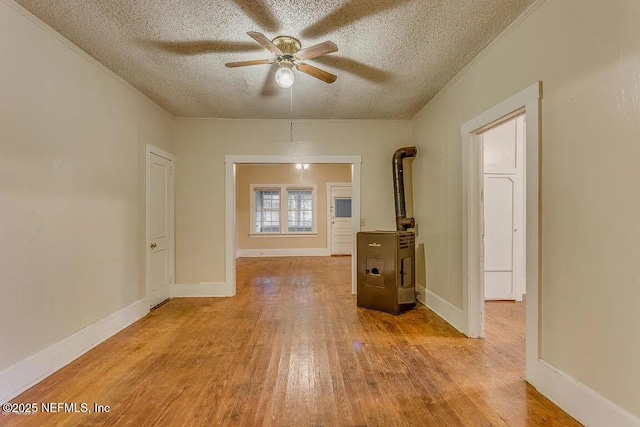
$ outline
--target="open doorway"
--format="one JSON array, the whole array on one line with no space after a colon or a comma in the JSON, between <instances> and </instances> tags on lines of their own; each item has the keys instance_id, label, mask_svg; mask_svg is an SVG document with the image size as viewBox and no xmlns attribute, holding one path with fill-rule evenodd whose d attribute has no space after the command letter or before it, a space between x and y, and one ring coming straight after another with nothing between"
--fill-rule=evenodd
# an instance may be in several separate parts
<instances>
[{"instance_id":1,"label":"open doorway","mask_svg":"<svg viewBox=\"0 0 640 427\"><path fill-rule=\"evenodd\" d=\"M518 116L523 116L523 162L524 197L523 206L524 227L517 230L524 240L523 258L521 272L511 271L516 284L519 274L526 278L520 283L526 293L525 334L525 370L527 380L534 381L540 370L539 335L539 273L540 269L539 248L539 174L540 104L542 87L539 81L498 104L461 126L463 161L462 168L463 176L463 314L467 321L464 331L471 338L485 338L485 230L484 213L485 187L483 133ZM519 290L516 285L505 279L506 273L498 277L505 282L500 285L517 299ZM508 229L498 221L503 231Z\"/></svg>"},{"instance_id":2,"label":"open doorway","mask_svg":"<svg viewBox=\"0 0 640 427\"><path fill-rule=\"evenodd\" d=\"M237 241L236 258L243 257L326 256L333 255L335 249L341 254L350 255L352 248L351 199L351 164L339 164L300 163L296 164L263 164L247 163L236 165L236 205ZM344 206L344 201L348 201L348 206ZM334 249L334 243L340 243Z\"/></svg>"},{"instance_id":3,"label":"open doorway","mask_svg":"<svg viewBox=\"0 0 640 427\"><path fill-rule=\"evenodd\" d=\"M483 207L484 297L485 301L521 301L525 292L526 238L523 233L526 221L525 212L525 164L524 149L526 145L525 124L524 113L501 122L479 134L479 142L482 146L483 162L483 187L481 201Z\"/></svg>"},{"instance_id":4,"label":"open doorway","mask_svg":"<svg viewBox=\"0 0 640 427\"><path fill-rule=\"evenodd\" d=\"M331 256L327 233L328 197L326 193L329 182L350 183L352 191L351 198L350 226L353 237L359 231L360 221L360 176L361 160L360 156L238 156L229 155L225 157L226 169L226 282L230 289L232 296L236 291L236 260L238 256ZM271 182L257 183L249 186L247 194L241 196L238 190L239 171L248 165L280 166L285 168L289 173L293 171L294 175L281 176L267 173ZM275 245L280 247L260 247L261 243L255 249L240 243L241 221L247 225L247 239L257 242L275 237L272 233L281 232L301 243L292 244L293 240L286 239L289 243ZM311 178L313 171L332 166L336 168L346 168L346 177L330 178L321 182ZM355 239L352 239L351 275L351 293L356 293ZM249 205L244 215L239 212L238 205L240 197L246 199ZM317 210L310 215L305 206L305 200ZM315 247L306 246L310 238L316 238ZM277 193L279 201L278 208L274 208L273 202ZM296 200L300 202L296 207L289 208L291 203L296 204ZM278 239L283 242L283 236Z\"/></svg>"},{"instance_id":5,"label":"open doorway","mask_svg":"<svg viewBox=\"0 0 640 427\"><path fill-rule=\"evenodd\" d=\"M516 112L514 116L509 116L478 134L478 142L481 146L483 171L481 199L483 218L483 283L485 330L488 346L495 346L508 353L519 375L524 371L525 361L525 328L526 311L522 296L525 292L526 240L524 233L526 221L525 198L525 161L526 131L525 116L523 112Z\"/></svg>"}]
</instances>

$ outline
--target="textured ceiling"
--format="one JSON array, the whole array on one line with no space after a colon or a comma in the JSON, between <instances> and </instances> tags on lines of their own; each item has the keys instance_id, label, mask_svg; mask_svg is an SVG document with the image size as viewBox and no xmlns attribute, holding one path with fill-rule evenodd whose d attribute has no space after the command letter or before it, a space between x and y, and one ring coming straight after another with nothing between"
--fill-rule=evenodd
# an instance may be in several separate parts
<instances>
[{"instance_id":1,"label":"textured ceiling","mask_svg":"<svg viewBox=\"0 0 640 427\"><path fill-rule=\"evenodd\" d=\"M273 82L273 65L264 65L230 69L223 66L226 62L273 58L271 54L246 35L246 31L261 31L270 39L278 35L289 35L300 39L303 48L330 39L338 45L339 52L305 62L338 75L336 83L327 84L297 71L293 92L293 118L345 118L405 119L411 117L524 10L533 0L181 0L15 0L21 5L177 117L264 118L290 118L290 90L278 88Z\"/></svg>"}]
</instances>

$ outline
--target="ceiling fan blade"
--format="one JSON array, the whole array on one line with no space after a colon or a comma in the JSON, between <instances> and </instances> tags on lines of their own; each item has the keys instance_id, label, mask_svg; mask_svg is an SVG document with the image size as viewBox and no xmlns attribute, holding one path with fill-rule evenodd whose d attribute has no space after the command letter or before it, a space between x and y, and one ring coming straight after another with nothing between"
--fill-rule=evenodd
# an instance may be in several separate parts
<instances>
[{"instance_id":1,"label":"ceiling fan blade","mask_svg":"<svg viewBox=\"0 0 640 427\"><path fill-rule=\"evenodd\" d=\"M387 71L344 57L331 55L331 56L316 58L315 61L324 65L326 65L348 72L363 79L376 83L385 83L391 78L391 74Z\"/></svg>"},{"instance_id":2,"label":"ceiling fan blade","mask_svg":"<svg viewBox=\"0 0 640 427\"><path fill-rule=\"evenodd\" d=\"M270 32L278 32L279 28L279 21L274 17L269 8L265 3L264 0L232 0L243 12L263 29Z\"/></svg>"},{"instance_id":3,"label":"ceiling fan blade","mask_svg":"<svg viewBox=\"0 0 640 427\"><path fill-rule=\"evenodd\" d=\"M257 32L246 32L251 37L257 42L275 55L281 56L285 54L267 38L264 34Z\"/></svg>"},{"instance_id":4,"label":"ceiling fan blade","mask_svg":"<svg viewBox=\"0 0 640 427\"><path fill-rule=\"evenodd\" d=\"M270 64L274 62L271 60L265 59L263 60L253 60L236 62L226 63L225 66L229 68L233 68L240 67L256 65Z\"/></svg>"},{"instance_id":5,"label":"ceiling fan blade","mask_svg":"<svg viewBox=\"0 0 640 427\"><path fill-rule=\"evenodd\" d=\"M311 76L315 78L323 81L327 83L334 83L338 77L334 75L318 68L304 63L299 63L301 64L296 64L296 68L300 71Z\"/></svg>"},{"instance_id":6,"label":"ceiling fan blade","mask_svg":"<svg viewBox=\"0 0 640 427\"><path fill-rule=\"evenodd\" d=\"M149 43L154 46L165 51L181 55L195 55L222 52L247 52L260 50L260 47L250 42L234 42L210 40L203 40L199 41L154 41Z\"/></svg>"},{"instance_id":7,"label":"ceiling fan blade","mask_svg":"<svg viewBox=\"0 0 640 427\"><path fill-rule=\"evenodd\" d=\"M301 35L306 38L313 38L328 34L338 29L349 25L365 17L377 14L389 9L395 8L404 3L410 2L412 0L400 0L388 1L368 2L360 0L350 0L317 22L303 30Z\"/></svg>"},{"instance_id":8,"label":"ceiling fan blade","mask_svg":"<svg viewBox=\"0 0 640 427\"><path fill-rule=\"evenodd\" d=\"M311 46L300 50L294 56L298 59L303 60L308 59L312 59L324 55L336 52L338 51L338 47L333 41L327 41L322 43Z\"/></svg>"}]
</instances>

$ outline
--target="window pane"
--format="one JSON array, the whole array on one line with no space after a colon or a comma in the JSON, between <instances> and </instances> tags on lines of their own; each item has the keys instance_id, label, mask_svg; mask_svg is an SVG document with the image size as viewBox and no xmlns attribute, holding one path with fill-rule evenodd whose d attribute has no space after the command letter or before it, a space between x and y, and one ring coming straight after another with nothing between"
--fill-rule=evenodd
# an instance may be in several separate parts
<instances>
[{"instance_id":1,"label":"window pane","mask_svg":"<svg viewBox=\"0 0 640 427\"><path fill-rule=\"evenodd\" d=\"M313 191L310 189L292 189L288 191L288 201L287 205L288 209L287 216L287 228L289 232L313 232Z\"/></svg>"},{"instance_id":2,"label":"window pane","mask_svg":"<svg viewBox=\"0 0 640 427\"><path fill-rule=\"evenodd\" d=\"M255 232L257 233L280 232L279 216L280 194L279 190L255 190Z\"/></svg>"},{"instance_id":3,"label":"window pane","mask_svg":"<svg viewBox=\"0 0 640 427\"><path fill-rule=\"evenodd\" d=\"M335 199L335 218L351 218L351 206L352 202L351 199Z\"/></svg>"}]
</instances>

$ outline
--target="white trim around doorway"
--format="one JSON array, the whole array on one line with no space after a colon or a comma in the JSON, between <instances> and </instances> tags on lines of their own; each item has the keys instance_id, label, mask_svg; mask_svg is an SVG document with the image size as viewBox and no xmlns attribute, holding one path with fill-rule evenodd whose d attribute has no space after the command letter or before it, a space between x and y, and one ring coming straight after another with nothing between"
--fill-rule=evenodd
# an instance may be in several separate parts
<instances>
[{"instance_id":1,"label":"white trim around doorway","mask_svg":"<svg viewBox=\"0 0 640 427\"><path fill-rule=\"evenodd\" d=\"M540 274L541 270L540 247L540 155L542 82L537 82L461 126L463 161L463 303L462 317L465 321L463 333L470 337L484 337L483 316L484 297L483 290L482 205L481 200L483 161L478 139L481 132L513 114L524 112L526 123L526 169L526 329L525 372L526 380L540 392L584 425L601 426L614 425L624 427L640 426L640 419L543 359L540 347Z\"/></svg>"},{"instance_id":2,"label":"white trim around doorway","mask_svg":"<svg viewBox=\"0 0 640 427\"><path fill-rule=\"evenodd\" d=\"M538 345L538 281L539 177L539 114L542 84L538 82L479 115L461 126L463 162L463 312L467 320L465 333L472 338L484 338L483 248L482 241L483 224L481 195L483 176L483 161L480 143L480 135L484 130L517 113L524 113L526 118L526 187L527 297L526 305L527 319L527 347L526 354L528 359L536 360L539 356Z\"/></svg>"}]
</instances>

